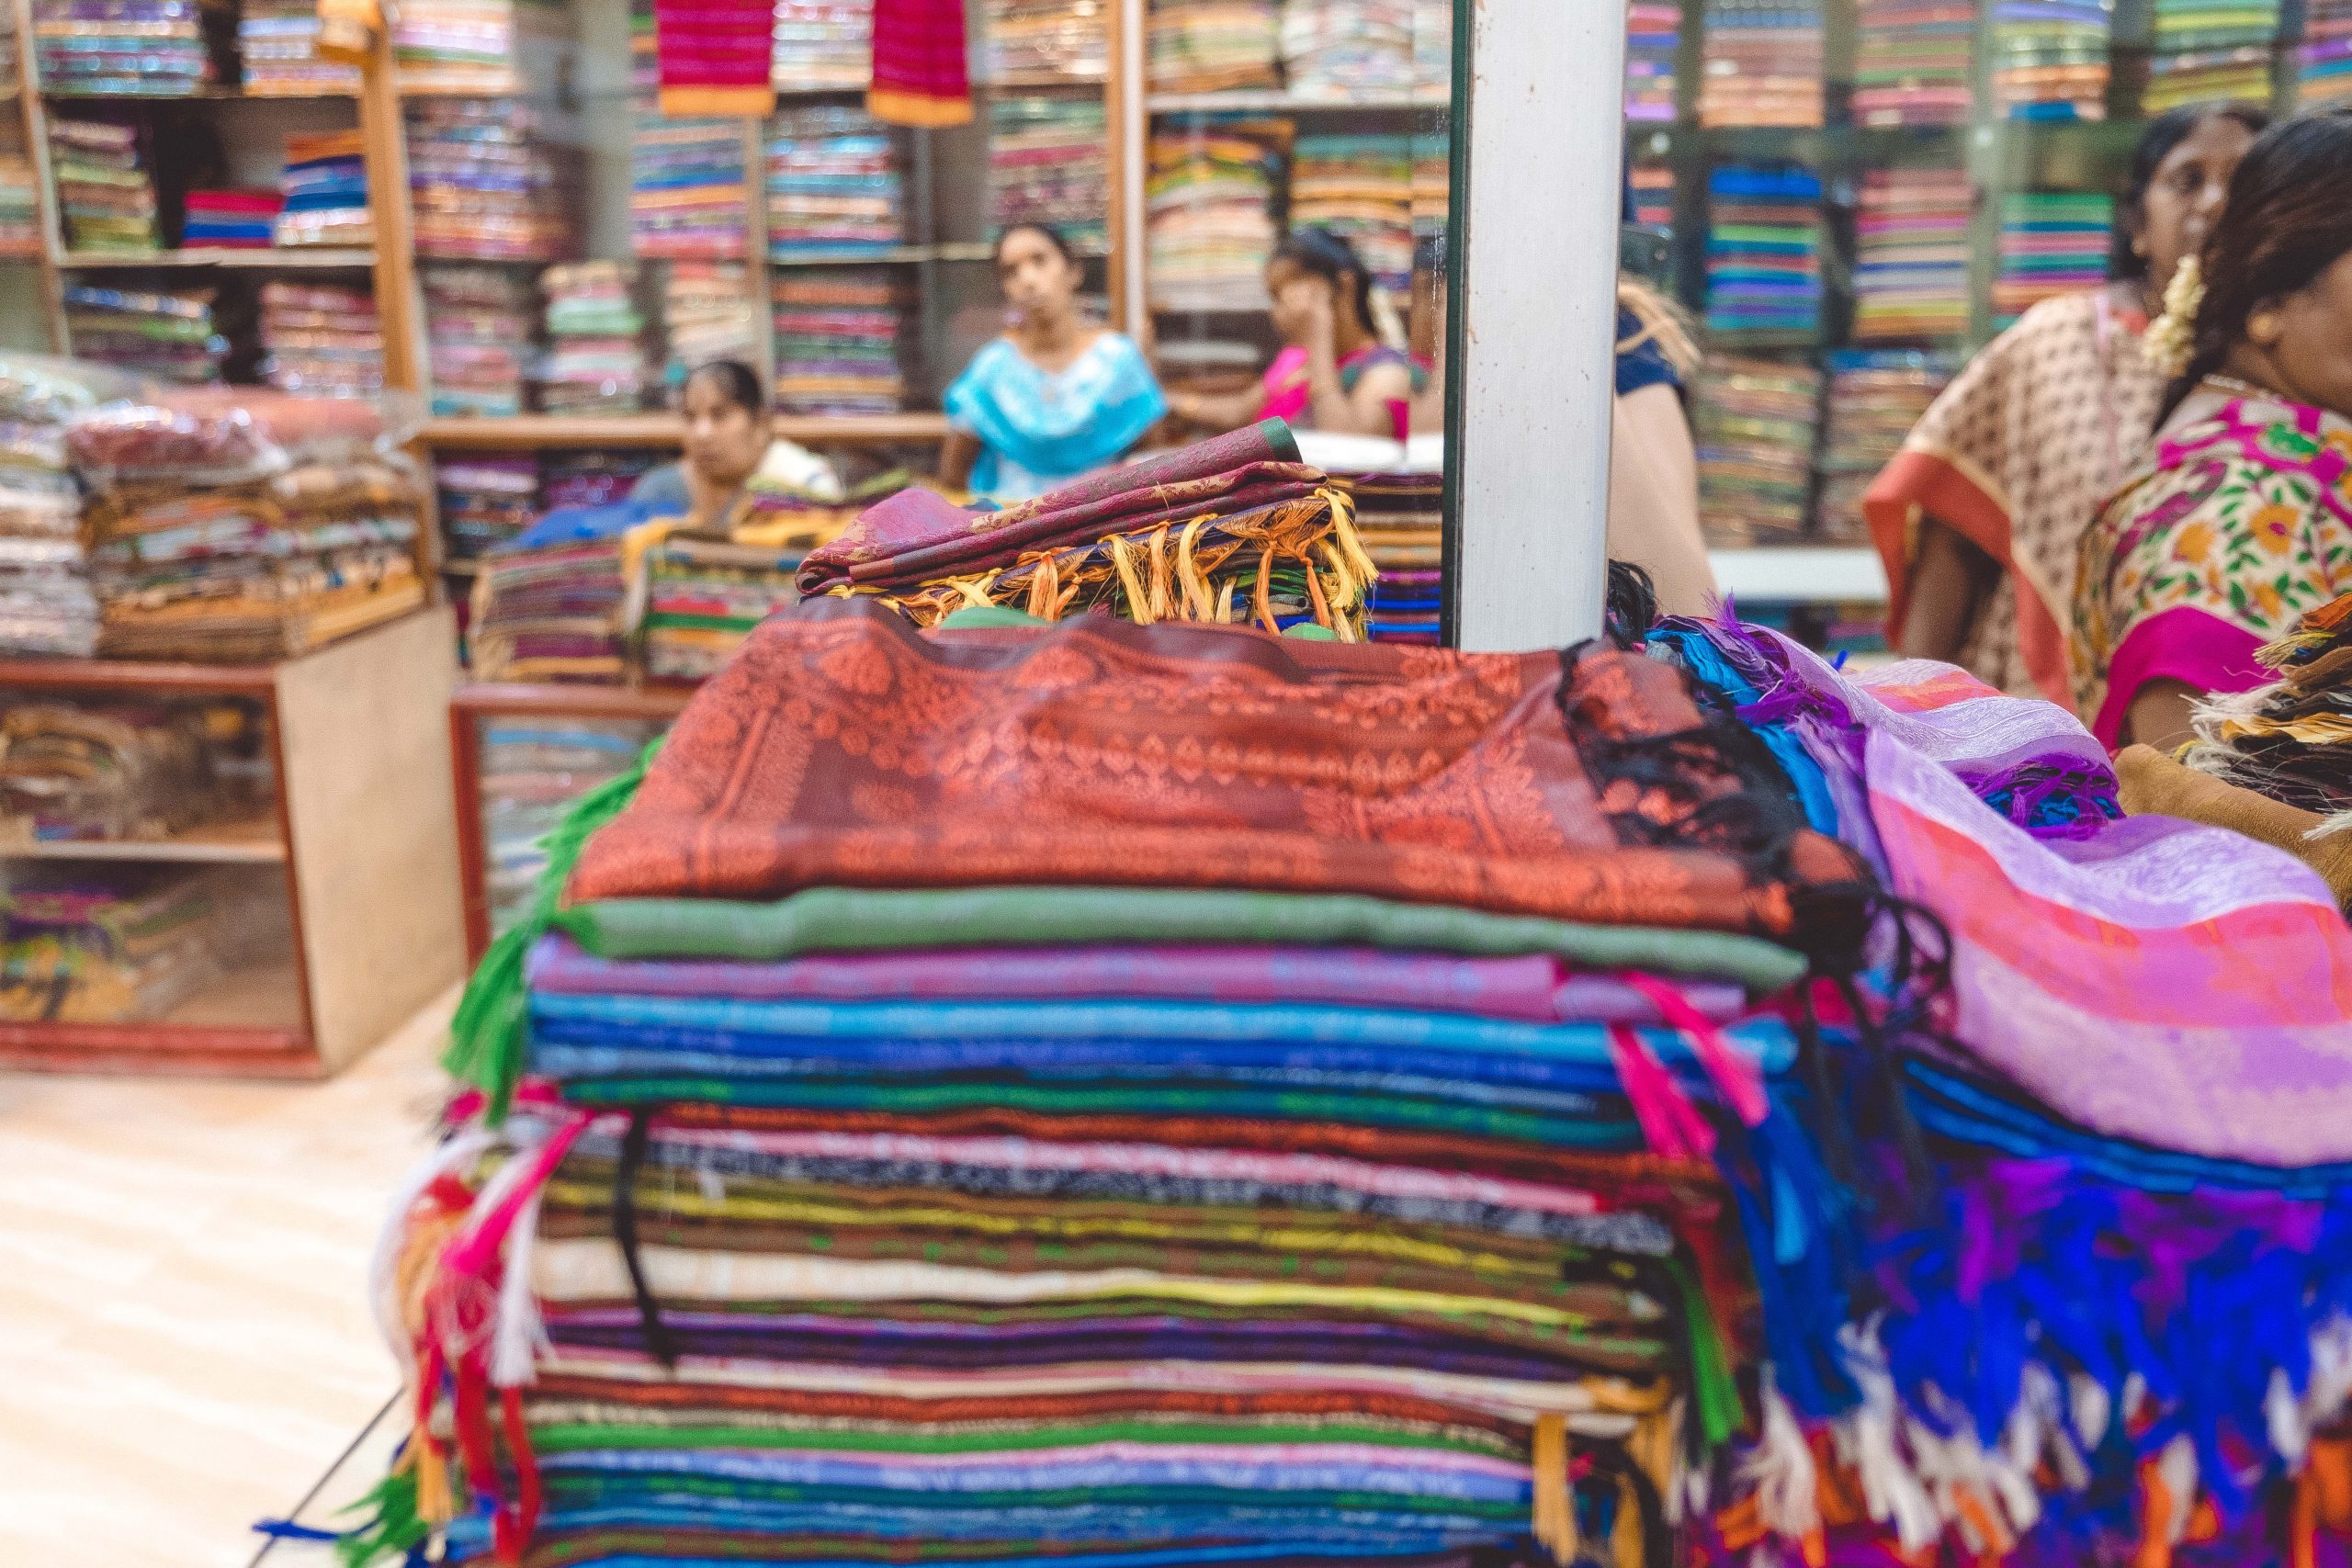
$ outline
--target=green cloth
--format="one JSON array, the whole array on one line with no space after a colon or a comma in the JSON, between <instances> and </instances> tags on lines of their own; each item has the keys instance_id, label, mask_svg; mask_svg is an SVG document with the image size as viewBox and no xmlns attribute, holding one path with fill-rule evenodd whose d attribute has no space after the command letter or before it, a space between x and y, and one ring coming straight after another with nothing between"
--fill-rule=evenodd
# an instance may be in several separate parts
<instances>
[{"instance_id":1,"label":"green cloth","mask_svg":"<svg viewBox=\"0 0 2352 1568\"><path fill-rule=\"evenodd\" d=\"M995 605L967 605L950 614L940 622L940 629L961 629L1003 627L1038 627L1050 624L1017 608Z\"/></svg>"},{"instance_id":2,"label":"green cloth","mask_svg":"<svg viewBox=\"0 0 2352 1568\"><path fill-rule=\"evenodd\" d=\"M818 886L768 903L697 899L619 899L575 906L557 912L551 922L604 959L690 957L771 961L813 953L971 946L1052 946L1106 942L1346 945L1491 956L1551 953L1581 964L1723 977L1761 993L1795 982L1806 969L1802 955L1759 938L1702 930L1577 924L1440 905L1398 903L1354 895L1293 894L1216 889L1010 886L909 890Z\"/></svg>"}]
</instances>

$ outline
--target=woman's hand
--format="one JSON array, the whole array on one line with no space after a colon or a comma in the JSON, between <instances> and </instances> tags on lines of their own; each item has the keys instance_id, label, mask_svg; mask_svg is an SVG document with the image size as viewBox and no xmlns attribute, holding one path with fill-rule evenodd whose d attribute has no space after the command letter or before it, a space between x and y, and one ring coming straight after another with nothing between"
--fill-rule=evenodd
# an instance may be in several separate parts
<instances>
[{"instance_id":1,"label":"woman's hand","mask_svg":"<svg viewBox=\"0 0 2352 1568\"><path fill-rule=\"evenodd\" d=\"M1334 341L1336 329L1332 292L1329 284L1318 278L1302 277L1290 284L1284 291L1286 306L1301 323L1304 347L1329 346Z\"/></svg>"}]
</instances>

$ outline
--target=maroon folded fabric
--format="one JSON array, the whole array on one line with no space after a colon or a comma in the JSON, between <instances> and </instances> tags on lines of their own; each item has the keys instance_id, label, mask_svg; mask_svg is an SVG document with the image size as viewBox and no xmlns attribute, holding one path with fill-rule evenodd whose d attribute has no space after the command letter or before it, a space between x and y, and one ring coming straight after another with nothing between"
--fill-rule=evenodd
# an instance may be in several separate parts
<instances>
[{"instance_id":1,"label":"maroon folded fabric","mask_svg":"<svg viewBox=\"0 0 2352 1568\"><path fill-rule=\"evenodd\" d=\"M1295 441L1282 421L1269 421L1141 462L1101 472L1002 512L985 513L958 508L928 491L904 491L865 512L840 537L808 555L797 578L803 596L813 596L846 581L893 587L1011 561L1026 550L1085 542L1159 522L1248 510L1310 491L1324 476L1299 462Z\"/></svg>"}]
</instances>

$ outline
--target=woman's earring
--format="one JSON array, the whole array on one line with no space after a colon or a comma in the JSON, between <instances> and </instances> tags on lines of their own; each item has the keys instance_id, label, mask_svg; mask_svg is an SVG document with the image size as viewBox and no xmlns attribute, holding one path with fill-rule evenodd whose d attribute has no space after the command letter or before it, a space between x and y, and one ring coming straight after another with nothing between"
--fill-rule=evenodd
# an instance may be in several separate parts
<instances>
[{"instance_id":1,"label":"woman's earring","mask_svg":"<svg viewBox=\"0 0 2352 1568\"><path fill-rule=\"evenodd\" d=\"M2249 316L2246 325L2247 337L2265 348L2275 346L2283 335L2282 324L2277 311L2266 310L2257 311Z\"/></svg>"}]
</instances>

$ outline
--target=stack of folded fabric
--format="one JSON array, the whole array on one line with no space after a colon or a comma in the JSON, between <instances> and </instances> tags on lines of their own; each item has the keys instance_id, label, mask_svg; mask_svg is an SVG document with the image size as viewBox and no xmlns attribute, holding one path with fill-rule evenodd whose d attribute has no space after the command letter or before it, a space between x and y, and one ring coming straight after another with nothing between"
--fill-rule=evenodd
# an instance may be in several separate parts
<instances>
[{"instance_id":1,"label":"stack of folded fabric","mask_svg":"<svg viewBox=\"0 0 2352 1568\"><path fill-rule=\"evenodd\" d=\"M1874 168L1863 174L1857 220L1854 338L1864 343L1965 337L1969 328L1969 232L1974 200L1973 185L1964 168Z\"/></svg>"},{"instance_id":2,"label":"stack of folded fabric","mask_svg":"<svg viewBox=\"0 0 2352 1568\"><path fill-rule=\"evenodd\" d=\"M546 300L545 326L548 348L537 379L539 408L551 414L642 410L649 378L642 336L645 321L633 299L635 265L605 260L558 265L542 273L539 285Z\"/></svg>"},{"instance_id":3,"label":"stack of folded fabric","mask_svg":"<svg viewBox=\"0 0 2352 1568\"><path fill-rule=\"evenodd\" d=\"M1977 22L1973 0L1860 0L1856 21L1858 54L1851 112L1857 123L1870 127L1959 126L1969 122L1974 81L1973 47Z\"/></svg>"},{"instance_id":4,"label":"stack of folded fabric","mask_svg":"<svg viewBox=\"0 0 2352 1568\"><path fill-rule=\"evenodd\" d=\"M757 359L758 304L748 268L741 264L719 262L680 262L671 265L663 282L662 323L667 355L666 384L677 389L694 368L723 358L755 364Z\"/></svg>"},{"instance_id":5,"label":"stack of folded fabric","mask_svg":"<svg viewBox=\"0 0 2352 1568\"><path fill-rule=\"evenodd\" d=\"M1810 129L1824 125L1826 28L1821 0L1706 0L1702 28L1702 67L1697 109L1702 127Z\"/></svg>"},{"instance_id":6,"label":"stack of folded fabric","mask_svg":"<svg viewBox=\"0 0 2352 1568\"><path fill-rule=\"evenodd\" d=\"M1994 0L1990 35L1994 90L2006 117L2014 120L2103 121L2111 70L2110 42L2115 13L2109 0Z\"/></svg>"},{"instance_id":7,"label":"stack of folded fabric","mask_svg":"<svg viewBox=\"0 0 2352 1568\"><path fill-rule=\"evenodd\" d=\"M164 380L197 386L218 381L229 343L214 330L212 290L137 291L68 283L63 291L67 327L80 357Z\"/></svg>"},{"instance_id":8,"label":"stack of folded fabric","mask_svg":"<svg viewBox=\"0 0 2352 1568\"><path fill-rule=\"evenodd\" d=\"M872 78L873 0L775 0L772 84L778 92L864 91Z\"/></svg>"},{"instance_id":9,"label":"stack of folded fabric","mask_svg":"<svg viewBox=\"0 0 2352 1568\"><path fill-rule=\"evenodd\" d=\"M1812 170L1724 166L1709 173L1710 228L1707 243L1706 326L1712 337L1809 343L1820 333L1823 300L1821 180Z\"/></svg>"},{"instance_id":10,"label":"stack of folded fabric","mask_svg":"<svg viewBox=\"0 0 2352 1568\"><path fill-rule=\"evenodd\" d=\"M1879 473L1898 455L1907 435L1960 367L1956 355L1884 349L1872 351L1842 350L1829 355L1827 404L1820 464L1822 485L1817 513L1817 530L1826 542L1868 546L1871 537L1861 510L1862 497Z\"/></svg>"},{"instance_id":11,"label":"stack of folded fabric","mask_svg":"<svg viewBox=\"0 0 2352 1568\"><path fill-rule=\"evenodd\" d=\"M57 117L49 121L52 170L66 243L74 251L151 252L159 248L156 195L153 176L141 154L138 131L130 125Z\"/></svg>"},{"instance_id":12,"label":"stack of folded fabric","mask_svg":"<svg viewBox=\"0 0 2352 1568\"><path fill-rule=\"evenodd\" d=\"M1289 193L1289 221L1294 228L1322 227L1349 240L1379 285L1400 296L1409 288L1413 245L1414 144L1411 136L1379 134L1318 134L1299 137L1295 146Z\"/></svg>"},{"instance_id":13,"label":"stack of folded fabric","mask_svg":"<svg viewBox=\"0 0 2352 1568\"><path fill-rule=\"evenodd\" d=\"M899 352L910 301L904 281L888 270L793 269L775 273L771 283L777 404L786 412L809 414L896 413L903 408L908 388Z\"/></svg>"},{"instance_id":14,"label":"stack of folded fabric","mask_svg":"<svg viewBox=\"0 0 2352 1568\"><path fill-rule=\"evenodd\" d=\"M259 293L263 380L280 390L308 396L369 397L382 390L384 346L381 325L372 288L272 280L264 284Z\"/></svg>"},{"instance_id":15,"label":"stack of folded fabric","mask_svg":"<svg viewBox=\"0 0 2352 1568\"><path fill-rule=\"evenodd\" d=\"M362 74L356 65L323 59L317 51L322 24L314 0L242 0L238 7L237 42L242 69L241 89L247 96L305 96L332 94L358 94Z\"/></svg>"},{"instance_id":16,"label":"stack of folded fabric","mask_svg":"<svg viewBox=\"0 0 2352 1568\"><path fill-rule=\"evenodd\" d=\"M2154 116L2184 105L2220 101L2243 101L2267 106L2273 96L2273 55L2280 32L2282 0L2154 0L2154 35L2150 75L2141 101L2143 114Z\"/></svg>"},{"instance_id":17,"label":"stack of folded fabric","mask_svg":"<svg viewBox=\"0 0 2352 1568\"><path fill-rule=\"evenodd\" d=\"M1694 412L1702 528L1711 547L1738 547L1794 542L1806 527L1822 392L1821 373L1806 365L1771 360L1714 357L1700 385Z\"/></svg>"},{"instance_id":18,"label":"stack of folded fabric","mask_svg":"<svg viewBox=\"0 0 2352 1568\"><path fill-rule=\"evenodd\" d=\"M36 66L42 91L54 96L182 97L193 96L213 80L213 65L202 34L203 0L35 0L31 7Z\"/></svg>"},{"instance_id":19,"label":"stack of folded fabric","mask_svg":"<svg viewBox=\"0 0 2352 1568\"><path fill-rule=\"evenodd\" d=\"M45 243L40 219L39 177L31 160L20 152L0 149L0 259L30 259L39 256Z\"/></svg>"},{"instance_id":20,"label":"stack of folded fabric","mask_svg":"<svg viewBox=\"0 0 2352 1568\"><path fill-rule=\"evenodd\" d=\"M479 790L488 919L493 936L503 933L526 914L548 860L546 841L580 795L630 770L647 744L661 733L659 725L639 720L579 718L550 715L482 718L479 734Z\"/></svg>"},{"instance_id":21,"label":"stack of folded fabric","mask_svg":"<svg viewBox=\"0 0 2352 1568\"><path fill-rule=\"evenodd\" d=\"M792 261L824 255L876 256L901 246L906 241L905 177L896 134L856 105L808 105L780 112L771 125L766 157L766 190L769 254L773 260Z\"/></svg>"},{"instance_id":22,"label":"stack of folded fabric","mask_svg":"<svg viewBox=\"0 0 2352 1568\"><path fill-rule=\"evenodd\" d=\"M184 392L106 406L75 421L68 434L69 454L94 496L88 513L102 613L101 652L109 657L260 663L304 653L416 607L424 598L414 559L427 487L375 403L356 399L310 399L241 388Z\"/></svg>"},{"instance_id":23,"label":"stack of folded fabric","mask_svg":"<svg viewBox=\"0 0 2352 1568\"><path fill-rule=\"evenodd\" d=\"M0 651L88 658L97 649L99 608L89 575L80 487L70 470L63 432L69 422L109 398L126 395L133 389L126 379L96 367L30 355L0 355Z\"/></svg>"},{"instance_id":24,"label":"stack of folded fabric","mask_svg":"<svg viewBox=\"0 0 2352 1568\"><path fill-rule=\"evenodd\" d=\"M2295 632L2258 651L2261 663L2279 676L2276 682L2247 693L2208 698L2197 716L2198 741L2182 757L2190 767L2290 807L2335 819L2332 831L2352 830L2352 593L2303 615Z\"/></svg>"},{"instance_id":25,"label":"stack of folded fabric","mask_svg":"<svg viewBox=\"0 0 2352 1568\"><path fill-rule=\"evenodd\" d=\"M1627 120L1646 123L1672 123L1679 118L1678 73L1684 11L1680 0L1633 0L1628 8L1625 75L1625 113Z\"/></svg>"},{"instance_id":26,"label":"stack of folded fabric","mask_svg":"<svg viewBox=\"0 0 2352 1568\"><path fill-rule=\"evenodd\" d=\"M1634 204L1634 222L1670 236L1673 231L1678 184L1674 167L1665 161L1652 158L1639 158L1633 161L1628 177Z\"/></svg>"},{"instance_id":27,"label":"stack of folded fabric","mask_svg":"<svg viewBox=\"0 0 2352 1568\"><path fill-rule=\"evenodd\" d=\"M438 515L441 523L445 559L471 562L520 535L540 513L538 460L530 455L486 454L458 451L438 456L435 464Z\"/></svg>"},{"instance_id":28,"label":"stack of folded fabric","mask_svg":"<svg viewBox=\"0 0 2352 1568\"><path fill-rule=\"evenodd\" d=\"M2299 56L2298 103L2306 108L2336 107L2352 98L2352 0L2309 0Z\"/></svg>"},{"instance_id":29,"label":"stack of folded fabric","mask_svg":"<svg viewBox=\"0 0 2352 1568\"><path fill-rule=\"evenodd\" d=\"M2105 281L2114 212L2113 198L2102 193L2019 192L2005 197L2002 209L1997 272L1992 299L1996 329L2006 327L2033 305L2050 298L2098 288Z\"/></svg>"},{"instance_id":30,"label":"stack of folded fabric","mask_svg":"<svg viewBox=\"0 0 2352 1568\"><path fill-rule=\"evenodd\" d=\"M451 1064L484 1090L482 1108L403 1190L384 1242L377 1306L411 1379L412 1452L354 1552L408 1551L447 1518L446 1561L866 1562L944 1544L962 1563L1673 1562L1673 1525L1739 1425L1756 1303L1736 1258L1745 1215L1770 1213L1797 1245L1820 1216L1781 1095L1799 1055L1789 1023L1747 1003L1798 978L1794 908L1827 955L1864 894L1860 858L1812 830L1667 665L1614 647L1506 656L1325 648L1230 628L1073 623L931 635L853 604L775 617L686 707L649 767L576 810L535 908L486 961L460 1012Z\"/></svg>"},{"instance_id":31,"label":"stack of folded fabric","mask_svg":"<svg viewBox=\"0 0 2352 1568\"><path fill-rule=\"evenodd\" d=\"M628 500L638 480L660 462L654 455L630 451L570 451L560 454L549 454L542 462L540 501L545 509L605 507Z\"/></svg>"},{"instance_id":32,"label":"stack of folded fabric","mask_svg":"<svg viewBox=\"0 0 2352 1568\"><path fill-rule=\"evenodd\" d=\"M1269 309L1262 274L1277 238L1272 206L1288 135L1288 122L1219 117L1168 121L1150 140L1147 189L1150 306L1166 311L1255 311Z\"/></svg>"},{"instance_id":33,"label":"stack of folded fabric","mask_svg":"<svg viewBox=\"0 0 2352 1568\"><path fill-rule=\"evenodd\" d=\"M408 152L416 251L421 257L468 260L551 261L571 251L576 235L571 215L577 209L575 171L539 133L537 117L529 105L435 97L408 105Z\"/></svg>"},{"instance_id":34,"label":"stack of folded fabric","mask_svg":"<svg viewBox=\"0 0 2352 1568\"><path fill-rule=\"evenodd\" d=\"M1163 0L1150 8L1148 41L1148 73L1152 92L1179 94L1272 88L1278 85L1281 38L1275 0Z\"/></svg>"},{"instance_id":35,"label":"stack of folded fabric","mask_svg":"<svg viewBox=\"0 0 2352 1568\"><path fill-rule=\"evenodd\" d=\"M1367 621L1369 641L1434 645L1439 641L1442 580L1442 475L1434 471L1355 474L1338 480L1353 500L1355 528L1363 549L1378 574L1371 592Z\"/></svg>"},{"instance_id":36,"label":"stack of folded fabric","mask_svg":"<svg viewBox=\"0 0 2352 1568\"><path fill-rule=\"evenodd\" d=\"M216 807L208 728L214 704L135 700L17 701L0 714L0 839L14 844L71 840L154 839L171 835L212 814Z\"/></svg>"},{"instance_id":37,"label":"stack of folded fabric","mask_svg":"<svg viewBox=\"0 0 2352 1568\"><path fill-rule=\"evenodd\" d=\"M463 266L428 265L421 269L432 389L431 408L435 416L470 414L502 417L522 412L526 350L532 336L533 302L528 281L513 271L493 265Z\"/></svg>"},{"instance_id":38,"label":"stack of folded fabric","mask_svg":"<svg viewBox=\"0 0 2352 1568\"><path fill-rule=\"evenodd\" d=\"M184 197L181 244L188 248L267 249L273 244L277 222L287 200L282 194L271 190L216 189L189 189Z\"/></svg>"},{"instance_id":39,"label":"stack of folded fabric","mask_svg":"<svg viewBox=\"0 0 2352 1568\"><path fill-rule=\"evenodd\" d=\"M1286 83L1294 97L1318 102L1346 101L1366 96L1404 96L1415 90L1415 13L1413 0L1285 0L1282 12L1281 42Z\"/></svg>"},{"instance_id":40,"label":"stack of folded fabric","mask_svg":"<svg viewBox=\"0 0 2352 1568\"><path fill-rule=\"evenodd\" d=\"M1001 84L1035 85L1044 80L1100 82L1107 72L1107 34L1102 7L1092 0L989 0L986 28L986 80Z\"/></svg>"},{"instance_id":41,"label":"stack of folded fabric","mask_svg":"<svg viewBox=\"0 0 2352 1568\"><path fill-rule=\"evenodd\" d=\"M560 80L570 45L564 7L536 0L413 0L398 7L392 21L392 41L400 87L407 94L464 95L489 97L523 95Z\"/></svg>"},{"instance_id":42,"label":"stack of folded fabric","mask_svg":"<svg viewBox=\"0 0 2352 1568\"><path fill-rule=\"evenodd\" d=\"M137 868L100 872L43 866L15 875L0 902L0 1017L14 1021L108 1023L159 1020L254 953L282 944L287 919L283 892L269 880L227 869Z\"/></svg>"},{"instance_id":43,"label":"stack of folded fabric","mask_svg":"<svg viewBox=\"0 0 2352 1568\"><path fill-rule=\"evenodd\" d=\"M672 119L640 107L631 140L630 245L638 258L689 258L741 261L749 252L749 186L746 180L743 132L740 122L717 118Z\"/></svg>"},{"instance_id":44,"label":"stack of folded fabric","mask_svg":"<svg viewBox=\"0 0 2352 1568\"><path fill-rule=\"evenodd\" d=\"M475 583L469 637L471 666L477 679L491 682L578 682L616 684L627 673L625 614L628 591L622 536L647 520L646 509L630 502L604 505L555 507L518 536L484 555Z\"/></svg>"},{"instance_id":45,"label":"stack of folded fabric","mask_svg":"<svg viewBox=\"0 0 2352 1568\"><path fill-rule=\"evenodd\" d=\"M1034 221L1050 225L1080 252L1098 253L1106 245L1109 183L1105 108L1100 99L1034 97L992 98L989 108L990 222L997 232L1016 222Z\"/></svg>"},{"instance_id":46,"label":"stack of folded fabric","mask_svg":"<svg viewBox=\"0 0 2352 1568\"><path fill-rule=\"evenodd\" d=\"M368 248L375 243L373 219L368 204L365 146L361 133L356 130L288 137L282 182L285 207L276 224L276 243L282 247L325 246Z\"/></svg>"},{"instance_id":47,"label":"stack of folded fabric","mask_svg":"<svg viewBox=\"0 0 2352 1568\"><path fill-rule=\"evenodd\" d=\"M804 595L874 596L927 627L967 605L993 604L1051 620L1098 610L1147 624L1162 620L1257 624L1272 631L1308 622L1346 642L1363 640L1364 592L1377 575L1355 537L1347 499L1320 470L1299 461L1296 443L1281 421L1269 422L1084 479L998 513L970 513L926 489L908 489L866 510L842 537L811 553L798 578Z\"/></svg>"}]
</instances>

